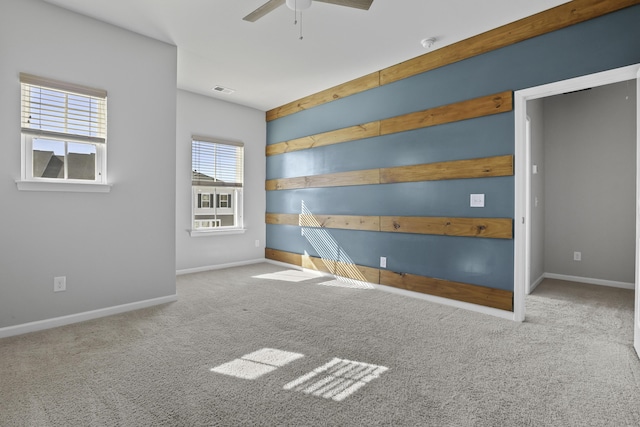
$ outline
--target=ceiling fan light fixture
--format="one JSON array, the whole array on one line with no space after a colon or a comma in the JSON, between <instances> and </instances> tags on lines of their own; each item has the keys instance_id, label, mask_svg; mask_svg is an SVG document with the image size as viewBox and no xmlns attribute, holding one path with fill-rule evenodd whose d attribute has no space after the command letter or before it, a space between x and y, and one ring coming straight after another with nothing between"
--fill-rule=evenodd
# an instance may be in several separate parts
<instances>
[{"instance_id":1,"label":"ceiling fan light fixture","mask_svg":"<svg viewBox=\"0 0 640 427\"><path fill-rule=\"evenodd\" d=\"M307 9L311 6L312 2L312 0L286 0L286 4L288 8L295 11L299 11Z\"/></svg>"}]
</instances>

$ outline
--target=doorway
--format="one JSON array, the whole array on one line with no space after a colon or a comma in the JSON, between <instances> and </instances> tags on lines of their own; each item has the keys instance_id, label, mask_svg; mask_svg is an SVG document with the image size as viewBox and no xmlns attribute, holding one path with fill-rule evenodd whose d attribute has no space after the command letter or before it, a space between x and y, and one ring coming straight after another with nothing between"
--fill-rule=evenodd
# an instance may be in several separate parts
<instances>
[{"instance_id":1,"label":"doorway","mask_svg":"<svg viewBox=\"0 0 640 427\"><path fill-rule=\"evenodd\" d=\"M514 98L516 140L514 164L515 168L515 211L514 232L515 236L514 277L514 321L525 321L525 296L531 291L532 233L532 174L537 171L531 159L531 142L528 138L531 123L528 119L528 102L552 96L636 79L640 69L640 64L564 81L527 89L516 92ZM636 247L636 271L638 267L637 256L638 250ZM636 273L635 285L636 291L638 287ZM638 317L638 310L636 306L636 320ZM636 164L636 177L639 169Z\"/></svg>"}]
</instances>

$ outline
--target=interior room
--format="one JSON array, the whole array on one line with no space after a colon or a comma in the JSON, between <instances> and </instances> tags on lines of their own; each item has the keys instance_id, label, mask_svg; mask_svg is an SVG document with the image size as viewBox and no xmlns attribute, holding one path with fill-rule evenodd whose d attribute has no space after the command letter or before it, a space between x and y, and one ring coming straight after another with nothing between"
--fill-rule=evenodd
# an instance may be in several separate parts
<instances>
[{"instance_id":1,"label":"interior room","mask_svg":"<svg viewBox=\"0 0 640 427\"><path fill-rule=\"evenodd\" d=\"M634 289L635 259L635 243L632 231L635 226L635 186L636 80L632 80L530 101L527 109L532 133L531 155L533 168L531 184L532 206L532 239L530 280L532 289L546 277L551 278ZM616 221L605 220L612 214L616 216ZM592 260L584 264L583 254ZM605 229L598 226L603 222L609 223ZM599 195L595 200L590 196Z\"/></svg>"},{"instance_id":2,"label":"interior room","mask_svg":"<svg viewBox=\"0 0 640 427\"><path fill-rule=\"evenodd\" d=\"M634 211L636 164L636 80L624 80L620 81L539 98L527 102L526 130L530 153L529 166L531 173L529 178L531 221L529 257L529 273L526 284L526 293L546 301L549 310L555 310L558 303L574 306L566 312L579 317L597 317L597 306L615 306L622 311L632 311L635 285L635 246L633 233L629 231L635 228ZM591 254L590 265L583 265L582 251L569 251L572 245L588 247ZM617 215L617 220L609 223L604 232L598 232L600 222L611 214ZM591 194L602 194L596 203L592 203ZM626 333L614 327L608 333Z\"/></svg>"},{"instance_id":3,"label":"interior room","mask_svg":"<svg viewBox=\"0 0 640 427\"><path fill-rule=\"evenodd\" d=\"M0 425L50 426L155 425L640 425L640 315L638 291L638 77L640 62L640 0L449 1L445 2L362 0L151 1L3 0L0 6L0 134L6 151L0 157L2 212L0 236ZM601 82L604 75L613 82L544 95L545 87L575 80Z\"/></svg>"}]
</instances>

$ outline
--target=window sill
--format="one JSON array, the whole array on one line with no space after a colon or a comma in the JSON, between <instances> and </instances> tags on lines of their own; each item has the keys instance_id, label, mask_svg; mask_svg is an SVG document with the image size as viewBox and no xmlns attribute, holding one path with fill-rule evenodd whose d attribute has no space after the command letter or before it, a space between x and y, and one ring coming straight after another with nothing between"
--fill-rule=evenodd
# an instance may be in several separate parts
<instances>
[{"instance_id":1,"label":"window sill","mask_svg":"<svg viewBox=\"0 0 640 427\"><path fill-rule=\"evenodd\" d=\"M191 237L200 237L213 236L224 235L243 234L246 232L246 228L235 228L231 229L205 230L207 231L199 230L189 230L189 232Z\"/></svg>"},{"instance_id":2,"label":"window sill","mask_svg":"<svg viewBox=\"0 0 640 427\"><path fill-rule=\"evenodd\" d=\"M64 192L89 192L94 193L98 192L103 193L108 193L111 189L111 185L105 184L81 183L63 182L33 181L15 180L18 190L23 191Z\"/></svg>"}]
</instances>

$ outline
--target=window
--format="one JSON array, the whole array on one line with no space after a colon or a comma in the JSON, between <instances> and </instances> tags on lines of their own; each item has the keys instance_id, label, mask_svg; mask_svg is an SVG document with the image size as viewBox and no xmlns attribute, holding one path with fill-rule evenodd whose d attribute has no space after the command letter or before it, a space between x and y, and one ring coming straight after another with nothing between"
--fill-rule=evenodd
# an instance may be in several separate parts
<instances>
[{"instance_id":1,"label":"window","mask_svg":"<svg viewBox=\"0 0 640 427\"><path fill-rule=\"evenodd\" d=\"M232 195L227 193L223 194L217 194L217 198L216 207L221 208L231 208L232 201Z\"/></svg>"},{"instance_id":2,"label":"window","mask_svg":"<svg viewBox=\"0 0 640 427\"><path fill-rule=\"evenodd\" d=\"M243 159L244 148L242 143L215 140L211 138L193 136L192 141L192 233L207 232L241 231L243 227L242 214Z\"/></svg>"},{"instance_id":3,"label":"window","mask_svg":"<svg viewBox=\"0 0 640 427\"><path fill-rule=\"evenodd\" d=\"M20 73L21 91L22 175L22 181L106 184L106 91L90 88Z\"/></svg>"},{"instance_id":4,"label":"window","mask_svg":"<svg viewBox=\"0 0 640 427\"><path fill-rule=\"evenodd\" d=\"M199 208L209 208L213 207L211 203L211 199L212 201L214 197L214 194L209 194L205 193L205 194L198 193L197 195L198 199L197 206Z\"/></svg>"}]
</instances>

